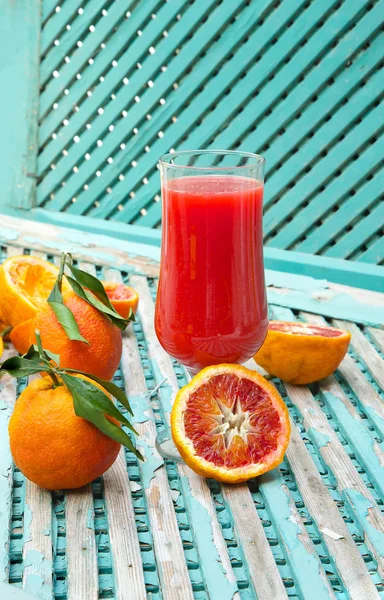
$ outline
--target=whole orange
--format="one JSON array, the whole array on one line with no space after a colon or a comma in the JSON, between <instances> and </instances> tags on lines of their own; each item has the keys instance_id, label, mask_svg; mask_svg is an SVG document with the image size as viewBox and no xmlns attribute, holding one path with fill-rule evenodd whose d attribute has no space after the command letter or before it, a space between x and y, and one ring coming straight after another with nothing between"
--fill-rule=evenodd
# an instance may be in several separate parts
<instances>
[{"instance_id":1,"label":"whole orange","mask_svg":"<svg viewBox=\"0 0 384 600\"><path fill-rule=\"evenodd\" d=\"M63 294L64 303L72 311L81 334L89 343L89 345L83 342L70 340L58 320L51 307L46 303L38 309L35 320L35 329L39 330L43 347L47 350L60 355L60 367L65 368L72 368L95 375L105 380L111 380L119 364L122 352L122 338L120 330L95 308L79 297L72 290Z\"/></svg>"},{"instance_id":2,"label":"whole orange","mask_svg":"<svg viewBox=\"0 0 384 600\"><path fill-rule=\"evenodd\" d=\"M68 389L63 385L54 388L50 377L39 378L30 383L16 401L15 408L9 422L10 449L15 463L26 477L41 487L53 490L64 489L71 489L83 486L101 475L113 464L121 446L97 429L93 424L75 414L72 397Z\"/></svg>"}]
</instances>

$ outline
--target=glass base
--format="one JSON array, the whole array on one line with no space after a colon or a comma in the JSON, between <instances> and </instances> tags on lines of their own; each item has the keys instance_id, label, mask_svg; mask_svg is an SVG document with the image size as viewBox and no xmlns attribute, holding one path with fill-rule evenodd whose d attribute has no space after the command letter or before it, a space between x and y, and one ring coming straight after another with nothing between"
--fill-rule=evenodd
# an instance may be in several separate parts
<instances>
[{"instance_id":1,"label":"glass base","mask_svg":"<svg viewBox=\"0 0 384 600\"><path fill-rule=\"evenodd\" d=\"M201 369L193 369L188 367L184 367L185 371L186 371L187 379L190 380L196 375L200 372Z\"/></svg>"},{"instance_id":2,"label":"glass base","mask_svg":"<svg viewBox=\"0 0 384 600\"><path fill-rule=\"evenodd\" d=\"M156 440L156 448L159 454L165 459L174 461L180 463L184 463L172 439L171 427L166 427L157 435Z\"/></svg>"}]
</instances>

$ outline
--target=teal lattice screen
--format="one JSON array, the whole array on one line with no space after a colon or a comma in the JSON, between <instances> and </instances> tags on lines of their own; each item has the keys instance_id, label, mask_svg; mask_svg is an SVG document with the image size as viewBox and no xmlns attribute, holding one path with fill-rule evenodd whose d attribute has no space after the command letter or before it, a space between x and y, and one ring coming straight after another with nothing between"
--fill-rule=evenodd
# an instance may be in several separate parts
<instances>
[{"instance_id":1,"label":"teal lattice screen","mask_svg":"<svg viewBox=\"0 0 384 600\"><path fill-rule=\"evenodd\" d=\"M172 148L239 148L264 154L267 159L267 179L265 203L265 243L270 246L382 264L384 257L383 227L384 147L383 90L384 2L360 0L249 0L64 0L44 0L42 9L37 206L67 213L69 223L72 214L153 227L160 226L159 180L156 163L159 156Z\"/></svg>"}]
</instances>

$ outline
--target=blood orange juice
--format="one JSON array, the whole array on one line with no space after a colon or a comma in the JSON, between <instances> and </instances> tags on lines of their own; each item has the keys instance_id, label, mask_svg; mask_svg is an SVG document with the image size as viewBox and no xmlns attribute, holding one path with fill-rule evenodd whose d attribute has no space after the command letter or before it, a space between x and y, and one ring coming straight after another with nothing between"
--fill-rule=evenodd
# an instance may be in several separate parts
<instances>
[{"instance_id":1,"label":"blood orange juice","mask_svg":"<svg viewBox=\"0 0 384 600\"><path fill-rule=\"evenodd\" d=\"M266 335L268 322L263 263L262 236L262 208L263 186L259 180L244 176L200 174L163 180L162 194L163 204L163 234L160 277L156 306L155 325L158 338L164 349L183 364L192 370L197 370L212 364L245 362L259 349Z\"/></svg>"}]
</instances>

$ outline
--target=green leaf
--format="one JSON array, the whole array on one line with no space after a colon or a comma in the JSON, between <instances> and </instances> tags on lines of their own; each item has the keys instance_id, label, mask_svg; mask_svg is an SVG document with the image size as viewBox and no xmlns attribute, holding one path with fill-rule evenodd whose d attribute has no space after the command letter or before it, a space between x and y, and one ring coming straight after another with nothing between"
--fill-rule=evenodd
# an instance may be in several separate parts
<instances>
[{"instance_id":1,"label":"green leaf","mask_svg":"<svg viewBox=\"0 0 384 600\"><path fill-rule=\"evenodd\" d=\"M110 381L103 380L90 373L86 373L73 369L66 368L62 369L67 373L75 373L82 374L89 378L98 383L119 401L130 413L133 417L133 413L131 408L127 397L123 390L117 386L117 385Z\"/></svg>"},{"instance_id":2,"label":"green leaf","mask_svg":"<svg viewBox=\"0 0 384 600\"><path fill-rule=\"evenodd\" d=\"M55 283L47 300L49 304L50 303L52 302L63 303L63 299L58 280L58 278Z\"/></svg>"},{"instance_id":3,"label":"green leaf","mask_svg":"<svg viewBox=\"0 0 384 600\"><path fill-rule=\"evenodd\" d=\"M84 288L91 290L94 294L105 306L109 307L112 311L116 312L111 303L100 280L94 276L70 264L68 266L75 278L78 283Z\"/></svg>"},{"instance_id":4,"label":"green leaf","mask_svg":"<svg viewBox=\"0 0 384 600\"><path fill-rule=\"evenodd\" d=\"M43 349L44 354L46 358L47 361L53 360L59 367L60 363L60 355L49 351L45 349Z\"/></svg>"},{"instance_id":5,"label":"green leaf","mask_svg":"<svg viewBox=\"0 0 384 600\"><path fill-rule=\"evenodd\" d=\"M143 460L143 457L133 444L130 438L125 431L106 418L106 414L113 417L125 425L132 431L136 433L134 429L127 419L120 412L106 395L98 388L86 380L82 379L64 373L60 376L72 395L74 403L74 407L76 415L85 419L92 423L101 431L112 439L125 446L136 455L139 459Z\"/></svg>"},{"instance_id":6,"label":"green leaf","mask_svg":"<svg viewBox=\"0 0 384 600\"><path fill-rule=\"evenodd\" d=\"M130 319L125 319L118 314L113 308L112 310L107 306L106 306L101 302L90 292L82 287L76 280L69 276L67 276L67 280L70 284L74 292L80 297L94 307L111 321L115 325L120 329L124 330L127 326Z\"/></svg>"},{"instance_id":7,"label":"green leaf","mask_svg":"<svg viewBox=\"0 0 384 600\"><path fill-rule=\"evenodd\" d=\"M48 302L55 314L59 322L63 328L67 335L70 340L73 340L83 342L89 345L89 343L80 333L77 323L73 314L69 308L65 304L55 301L48 301Z\"/></svg>"},{"instance_id":8,"label":"green leaf","mask_svg":"<svg viewBox=\"0 0 384 600\"><path fill-rule=\"evenodd\" d=\"M19 378L32 375L41 372L47 372L51 369L37 361L28 359L24 357L14 356L4 361L0 366L0 377L7 373L16 378Z\"/></svg>"}]
</instances>

